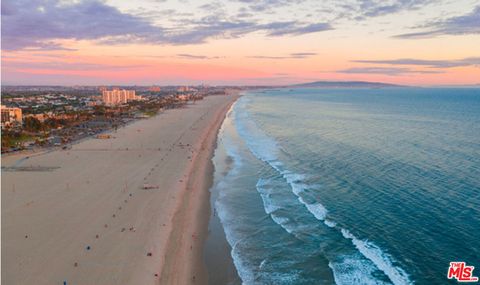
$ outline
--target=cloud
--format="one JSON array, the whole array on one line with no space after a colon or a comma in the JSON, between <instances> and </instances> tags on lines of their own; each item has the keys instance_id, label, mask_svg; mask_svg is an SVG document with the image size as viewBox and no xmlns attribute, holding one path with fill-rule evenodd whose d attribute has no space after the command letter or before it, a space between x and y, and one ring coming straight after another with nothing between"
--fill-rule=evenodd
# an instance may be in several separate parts
<instances>
[{"instance_id":1,"label":"cloud","mask_svg":"<svg viewBox=\"0 0 480 285\"><path fill-rule=\"evenodd\" d=\"M360 63L379 64L395 65L418 66L422 66L432 68L451 68L455 67L476 66L480 66L480 57L471 57L467 58L453 60L433 60L411 59L407 58L403 59L383 60L353 60L352 62Z\"/></svg>"},{"instance_id":2,"label":"cloud","mask_svg":"<svg viewBox=\"0 0 480 285\"><path fill-rule=\"evenodd\" d=\"M183 54L177 54L177 57L192 59L207 59L210 57L206 56L199 55Z\"/></svg>"},{"instance_id":3,"label":"cloud","mask_svg":"<svg viewBox=\"0 0 480 285\"><path fill-rule=\"evenodd\" d=\"M347 20L353 22L364 21L372 18L395 14L406 11L411 11L420 9L429 4L434 3L434 0L358 0L340 1L316 1L314 6L310 6L311 15L314 17L324 16L322 17L335 21L342 21Z\"/></svg>"},{"instance_id":4,"label":"cloud","mask_svg":"<svg viewBox=\"0 0 480 285\"><path fill-rule=\"evenodd\" d=\"M298 58L304 58L313 56L317 55L317 53L309 52L301 52L297 53L293 53L289 54L293 57Z\"/></svg>"},{"instance_id":5,"label":"cloud","mask_svg":"<svg viewBox=\"0 0 480 285\"><path fill-rule=\"evenodd\" d=\"M195 16L195 14L190 12L180 12L174 9L149 9L141 7L136 8L128 10L128 14L130 14L141 18L145 20L151 21L155 21L159 19L170 21L179 21L183 18L191 18Z\"/></svg>"},{"instance_id":6,"label":"cloud","mask_svg":"<svg viewBox=\"0 0 480 285\"><path fill-rule=\"evenodd\" d=\"M32 51L76 51L77 49L63 47L63 46L57 43L49 41L44 41L46 42L39 42L34 46L32 46L24 48L25 50Z\"/></svg>"},{"instance_id":7,"label":"cloud","mask_svg":"<svg viewBox=\"0 0 480 285\"><path fill-rule=\"evenodd\" d=\"M105 37L131 35L142 37L149 33L160 35L164 34L163 30L138 17L123 13L115 8L94 0L78 2L71 4L63 4L59 1L45 0L3 0L2 5L2 49L11 50L28 48L47 49L62 48L57 44L50 44L46 46L45 42L59 39L93 40Z\"/></svg>"},{"instance_id":8,"label":"cloud","mask_svg":"<svg viewBox=\"0 0 480 285\"><path fill-rule=\"evenodd\" d=\"M248 56L248 58L267 59L271 59L275 60L282 59L301 59L311 57L317 54L318 53L308 52L300 52L296 53L291 53L290 55L284 56L266 56L260 55L252 56Z\"/></svg>"},{"instance_id":9,"label":"cloud","mask_svg":"<svg viewBox=\"0 0 480 285\"><path fill-rule=\"evenodd\" d=\"M237 38L244 35L258 30L258 26L255 22L243 21L228 21L214 17L206 17L199 20L194 20L188 23L192 27L185 30L173 31L168 34L168 42L172 44L196 44L203 43L212 38Z\"/></svg>"},{"instance_id":10,"label":"cloud","mask_svg":"<svg viewBox=\"0 0 480 285\"><path fill-rule=\"evenodd\" d=\"M154 25L146 18L121 12L117 8L107 5L99 0L85 0L65 3L59 0L3 0L2 5L2 49L7 50L34 49L52 50L57 49L66 49L59 44L57 40L93 40L103 44L125 44L138 43L182 45L187 44L199 44L215 38L237 38L253 32L263 32L268 36L295 36L324 31L333 29L328 23L309 23L297 21L262 23L255 21L244 21L236 19L229 19L219 13L198 19L193 19L179 23L174 27L167 28Z\"/></svg>"},{"instance_id":11,"label":"cloud","mask_svg":"<svg viewBox=\"0 0 480 285\"><path fill-rule=\"evenodd\" d=\"M182 31L175 33L169 34L169 42L176 44L191 44L202 43L211 38L237 38L253 32L264 32L268 36L274 37L287 36L298 36L306 34L330 30L334 29L327 23L308 24L296 21L274 22L264 24L253 21L241 21L243 20L231 21L225 20L215 16L210 17L206 17L190 23L194 27L186 31Z\"/></svg>"},{"instance_id":12,"label":"cloud","mask_svg":"<svg viewBox=\"0 0 480 285\"><path fill-rule=\"evenodd\" d=\"M430 3L432 0L396 0L392 1L378 0L360 0L359 3L361 14L357 19L369 17L376 17L399 12L403 10L415 10L420 8L426 4Z\"/></svg>"},{"instance_id":13,"label":"cloud","mask_svg":"<svg viewBox=\"0 0 480 285\"><path fill-rule=\"evenodd\" d=\"M81 71L104 70L117 70L134 69L147 67L147 65L122 65L100 64L96 63L76 62L51 61L45 62L19 61L2 61L3 65L8 68L13 68L18 70L27 69L54 70L70 70Z\"/></svg>"},{"instance_id":14,"label":"cloud","mask_svg":"<svg viewBox=\"0 0 480 285\"><path fill-rule=\"evenodd\" d=\"M248 4L248 8L253 12L271 12L273 8L274 9L294 5L298 5L302 2L306 2L303 0L237 0L232 2L238 2L246 4Z\"/></svg>"},{"instance_id":15,"label":"cloud","mask_svg":"<svg viewBox=\"0 0 480 285\"><path fill-rule=\"evenodd\" d=\"M395 67L353 67L355 68L350 68L336 71L339 73L352 74L380 74L392 76L396 76L410 74L435 74L444 73L443 71L435 70L413 70L409 68Z\"/></svg>"},{"instance_id":16,"label":"cloud","mask_svg":"<svg viewBox=\"0 0 480 285\"><path fill-rule=\"evenodd\" d=\"M198 9L206 11L214 11L219 10L224 8L224 5L220 2L212 2L208 3L198 6Z\"/></svg>"},{"instance_id":17,"label":"cloud","mask_svg":"<svg viewBox=\"0 0 480 285\"><path fill-rule=\"evenodd\" d=\"M292 57L284 56L248 56L248 58L265 59L275 59L273 60L282 59L288 59Z\"/></svg>"},{"instance_id":18,"label":"cloud","mask_svg":"<svg viewBox=\"0 0 480 285\"><path fill-rule=\"evenodd\" d=\"M318 32L331 30L333 29L331 25L327 23L316 23L312 24L302 25L295 21L290 21L286 22L275 22L263 25L258 25L259 29L266 30L268 35L271 36L297 35L301 35L306 34Z\"/></svg>"},{"instance_id":19,"label":"cloud","mask_svg":"<svg viewBox=\"0 0 480 285\"><path fill-rule=\"evenodd\" d=\"M191 59L218 59L222 57L217 56L209 57L211 56L197 55L188 54L182 53L184 54L177 54L177 57Z\"/></svg>"},{"instance_id":20,"label":"cloud","mask_svg":"<svg viewBox=\"0 0 480 285\"><path fill-rule=\"evenodd\" d=\"M476 7L475 6L474 10L467 14L460 16L452 17L445 20L433 22L423 26L429 28L427 31L418 32L402 34L395 36L397 38L407 39L416 38L429 38L442 35L457 35L476 34L480 34L480 5Z\"/></svg>"}]
</instances>

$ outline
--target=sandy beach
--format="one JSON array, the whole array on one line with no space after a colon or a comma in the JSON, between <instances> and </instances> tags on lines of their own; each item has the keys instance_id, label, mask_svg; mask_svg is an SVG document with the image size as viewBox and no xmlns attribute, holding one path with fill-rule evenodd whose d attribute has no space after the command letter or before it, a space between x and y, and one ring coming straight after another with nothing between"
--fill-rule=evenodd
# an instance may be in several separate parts
<instances>
[{"instance_id":1,"label":"sandy beach","mask_svg":"<svg viewBox=\"0 0 480 285\"><path fill-rule=\"evenodd\" d=\"M210 211L208 190L212 182L213 166L211 160L218 130L228 109L238 95L224 96L210 96L185 108L169 110L152 118L136 122L113 133L113 139L89 139L74 145L69 150L58 150L36 155L28 154L14 155L2 158L2 225L2 284L207 284L207 276L202 255ZM145 184L159 187L151 189L142 189Z\"/></svg>"}]
</instances>

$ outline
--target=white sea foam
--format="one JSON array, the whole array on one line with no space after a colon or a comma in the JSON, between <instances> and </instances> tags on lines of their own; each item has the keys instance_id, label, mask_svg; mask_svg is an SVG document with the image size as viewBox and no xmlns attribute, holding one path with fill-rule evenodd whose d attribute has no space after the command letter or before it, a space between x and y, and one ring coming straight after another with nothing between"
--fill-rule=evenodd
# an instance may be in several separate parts
<instances>
[{"instance_id":1,"label":"white sea foam","mask_svg":"<svg viewBox=\"0 0 480 285\"><path fill-rule=\"evenodd\" d=\"M324 221L325 225L326 225L331 228L335 228L337 225L338 224L330 220L326 219Z\"/></svg>"},{"instance_id":2,"label":"white sea foam","mask_svg":"<svg viewBox=\"0 0 480 285\"><path fill-rule=\"evenodd\" d=\"M231 250L232 259L238 274L244 285L245 284L253 284L255 276L251 266L246 259L242 257L241 250L238 249L238 246L242 241L244 237L237 234L233 226L236 219L227 209L221 201L228 195L228 191L220 191L228 188L228 178L237 174L239 169L242 164L242 157L239 153L238 146L233 142L234 138L227 132L232 126L232 121L235 103L227 114L227 117L224 121L220 130L219 136L222 140L222 142L217 142L224 147L225 154L233 158L233 165L227 176L218 181L215 186L219 189L218 193L218 197L214 204L223 227L224 228L225 236L232 249ZM222 162L219 165L215 164L215 171L223 172L225 169L217 168L220 166L224 166ZM220 151L217 147L215 154Z\"/></svg>"},{"instance_id":3,"label":"white sea foam","mask_svg":"<svg viewBox=\"0 0 480 285\"><path fill-rule=\"evenodd\" d=\"M238 235L235 230L233 226L236 219L229 211L225 208L220 199L218 199L215 204L219 217L224 229L226 238L231 247L231 254L233 262L237 271L238 275L242 281L242 284L255 284L254 266L253 264L249 264L247 259L243 257L241 248L239 250L239 245L248 237ZM218 185L221 186L220 182Z\"/></svg>"},{"instance_id":4,"label":"white sea foam","mask_svg":"<svg viewBox=\"0 0 480 285\"><path fill-rule=\"evenodd\" d=\"M333 272L335 283L338 285L349 285L353 284L372 285L382 285L386 283L373 277L372 273L376 270L372 263L372 265L365 264L365 262L358 257L354 256L347 256L336 262L329 262L329 266Z\"/></svg>"},{"instance_id":5,"label":"white sea foam","mask_svg":"<svg viewBox=\"0 0 480 285\"><path fill-rule=\"evenodd\" d=\"M323 222L327 227L339 229L344 238L351 240L357 251L369 261L364 260L359 256L349 256L330 262L328 266L332 269L336 284L385 284L385 282L376 279L372 274L378 267L395 285L412 284L406 272L400 267L394 265L393 258L371 242L358 239L346 229L339 228L337 223L327 218L329 212L320 202L307 203L302 196L308 185L303 183L306 176L286 170L284 164L278 159L278 146L276 141L264 134L251 118L249 118L245 107L247 100L242 98L237 103L243 112L235 112L235 124L238 132L243 138L251 152L259 159L267 163L274 169L279 172L290 186L292 191L315 218ZM288 226L289 219L273 214L280 207L273 203L268 195L261 194L265 210L277 224L281 225L290 234L294 229ZM235 250L237 246L232 246L232 254L235 265L244 284L254 283L253 271L248 269L248 265L243 262L240 254ZM233 242L232 233L225 227L226 234L230 244Z\"/></svg>"},{"instance_id":6,"label":"white sea foam","mask_svg":"<svg viewBox=\"0 0 480 285\"><path fill-rule=\"evenodd\" d=\"M397 266L393 265L392 257L385 253L377 246L371 242L361 240L357 238L346 229L341 229L342 234L345 238L350 239L355 246L363 255L374 263L380 270L384 272L395 285L412 284L412 283L409 279L408 274L401 268Z\"/></svg>"},{"instance_id":7,"label":"white sea foam","mask_svg":"<svg viewBox=\"0 0 480 285\"><path fill-rule=\"evenodd\" d=\"M241 253L240 252L237 248L238 242L234 244L233 243L231 253L234 264L238 274L242 281L242 284L254 284L255 277L253 271L249 268L252 268L252 266L246 263L246 262L242 257Z\"/></svg>"},{"instance_id":8,"label":"white sea foam","mask_svg":"<svg viewBox=\"0 0 480 285\"><path fill-rule=\"evenodd\" d=\"M267 261L267 259L266 259L262 260L262 261L259 266L260 269L262 269L266 263Z\"/></svg>"},{"instance_id":9,"label":"white sea foam","mask_svg":"<svg viewBox=\"0 0 480 285\"><path fill-rule=\"evenodd\" d=\"M287 170L282 170L283 167L277 166L279 167L273 167L278 171L279 171L290 186L293 193L297 196L300 203L302 203L315 218L323 222L327 216L328 212L326 208L320 203L318 201L314 203L310 203L306 202L302 196L302 193L307 189L308 185L302 183L306 176L302 174L295 173Z\"/></svg>"},{"instance_id":10,"label":"white sea foam","mask_svg":"<svg viewBox=\"0 0 480 285\"><path fill-rule=\"evenodd\" d=\"M232 142L233 138L229 135L225 135L225 132L232 128L233 107L233 105L229 111L228 110L227 116L222 125L220 130L221 136L219 135L223 140L222 144L227 155L232 158L233 162L232 168L233 174L236 174L239 168L242 164L242 157L239 153L238 146ZM217 147L216 151L219 149Z\"/></svg>"},{"instance_id":11,"label":"white sea foam","mask_svg":"<svg viewBox=\"0 0 480 285\"><path fill-rule=\"evenodd\" d=\"M312 204L308 204L304 203L310 212L319 220L323 220L326 218L327 212L327 211L323 205L319 203ZM300 198L301 199L303 200L304 199Z\"/></svg>"},{"instance_id":12,"label":"white sea foam","mask_svg":"<svg viewBox=\"0 0 480 285\"><path fill-rule=\"evenodd\" d=\"M290 224L290 218L276 214L275 212L282 209L282 205L277 204L275 200L271 198L271 194L267 190L267 186L271 180L265 179L259 179L256 185L257 190L260 194L263 202L265 212L269 215L275 223L279 225L283 228L289 233L294 233L295 225Z\"/></svg>"},{"instance_id":13,"label":"white sea foam","mask_svg":"<svg viewBox=\"0 0 480 285\"><path fill-rule=\"evenodd\" d=\"M272 199L268 196L270 195L261 194L261 195L264 205L265 212L268 214L271 214L276 211L280 209L281 209L281 207L273 203Z\"/></svg>"}]
</instances>

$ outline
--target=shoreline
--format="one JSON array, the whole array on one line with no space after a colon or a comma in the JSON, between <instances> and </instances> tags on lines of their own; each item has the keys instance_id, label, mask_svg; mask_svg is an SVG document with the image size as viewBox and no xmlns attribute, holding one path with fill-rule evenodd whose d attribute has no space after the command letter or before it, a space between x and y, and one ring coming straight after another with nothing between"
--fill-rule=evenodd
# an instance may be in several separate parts
<instances>
[{"instance_id":1,"label":"shoreline","mask_svg":"<svg viewBox=\"0 0 480 285\"><path fill-rule=\"evenodd\" d=\"M188 214L186 207L190 206L195 209L191 213L197 221L192 224L188 225L183 224L184 227L192 226L195 233L190 236L185 234L185 229L179 228L178 223L174 223L177 227L171 232L168 243L168 250L165 263L162 269L161 277L158 284L186 284L190 283L201 284L209 284L208 274L205 261L204 250L205 244L208 237L208 227L210 219L211 210L210 201L210 190L213 185L214 177L214 166L212 160L216 147L216 143L219 131L222 124L228 111L240 96L236 93L227 96L234 96L234 100L224 107L220 111L205 137L202 141L201 148L204 151L195 156L188 178L186 191L193 189L197 190L197 197L199 202L195 206L195 201L191 202L192 197L188 197L188 193L184 193L183 203L179 204L174 219L181 219L182 216ZM178 264L179 260L183 260L182 255L189 255L188 250L188 244L190 244L192 264L186 268L183 272L178 272ZM190 238L193 240L189 243ZM187 243L186 247L183 243Z\"/></svg>"},{"instance_id":2,"label":"shoreline","mask_svg":"<svg viewBox=\"0 0 480 285\"><path fill-rule=\"evenodd\" d=\"M211 211L208 224L208 235L204 247L204 261L207 267L208 273L208 284L213 285L236 285L243 284L235 266L233 257L232 256L232 248L227 239L226 234L217 211L215 203L219 195L219 190L215 187L219 181L217 175L223 176L225 174L219 174L214 163L213 182L209 190L210 196L209 202ZM212 158L212 162L220 156L218 159L226 159L217 151L219 151L220 129L217 135L216 146ZM229 109L226 115L227 116L234 106L236 100ZM221 129L224 123L223 121Z\"/></svg>"},{"instance_id":3,"label":"shoreline","mask_svg":"<svg viewBox=\"0 0 480 285\"><path fill-rule=\"evenodd\" d=\"M71 149L47 152L25 158L26 154L2 157L2 166L29 165L30 171L2 171L2 272L2 283L47 284L67 282L66 284L206 284L208 279L203 254L204 243L208 235L208 226L210 214L210 187L213 182L213 156L218 132L227 112L240 95L232 94L226 96L208 96L204 100L180 109L173 109L147 120L140 120L118 130L116 138L109 140L88 139L73 145ZM142 184L159 185L156 189L142 190Z\"/></svg>"}]
</instances>

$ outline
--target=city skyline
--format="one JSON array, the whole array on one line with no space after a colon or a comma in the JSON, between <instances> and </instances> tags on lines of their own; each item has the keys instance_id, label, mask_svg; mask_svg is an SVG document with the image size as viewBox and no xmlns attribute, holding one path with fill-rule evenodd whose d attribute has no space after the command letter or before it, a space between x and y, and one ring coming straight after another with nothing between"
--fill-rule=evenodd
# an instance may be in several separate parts
<instances>
[{"instance_id":1,"label":"city skyline","mask_svg":"<svg viewBox=\"0 0 480 285\"><path fill-rule=\"evenodd\" d=\"M419 0L378 1L372 0L330 1L302 1L276 0L198 1L146 0L130 2L116 0L100 1L63 1L59 0L15 1L2 1L2 85L192 85L196 84L229 85L277 85L322 80L355 80L383 82L408 85L464 85L480 83L480 37L480 4L476 1L461 0L456 2Z\"/></svg>"}]
</instances>

